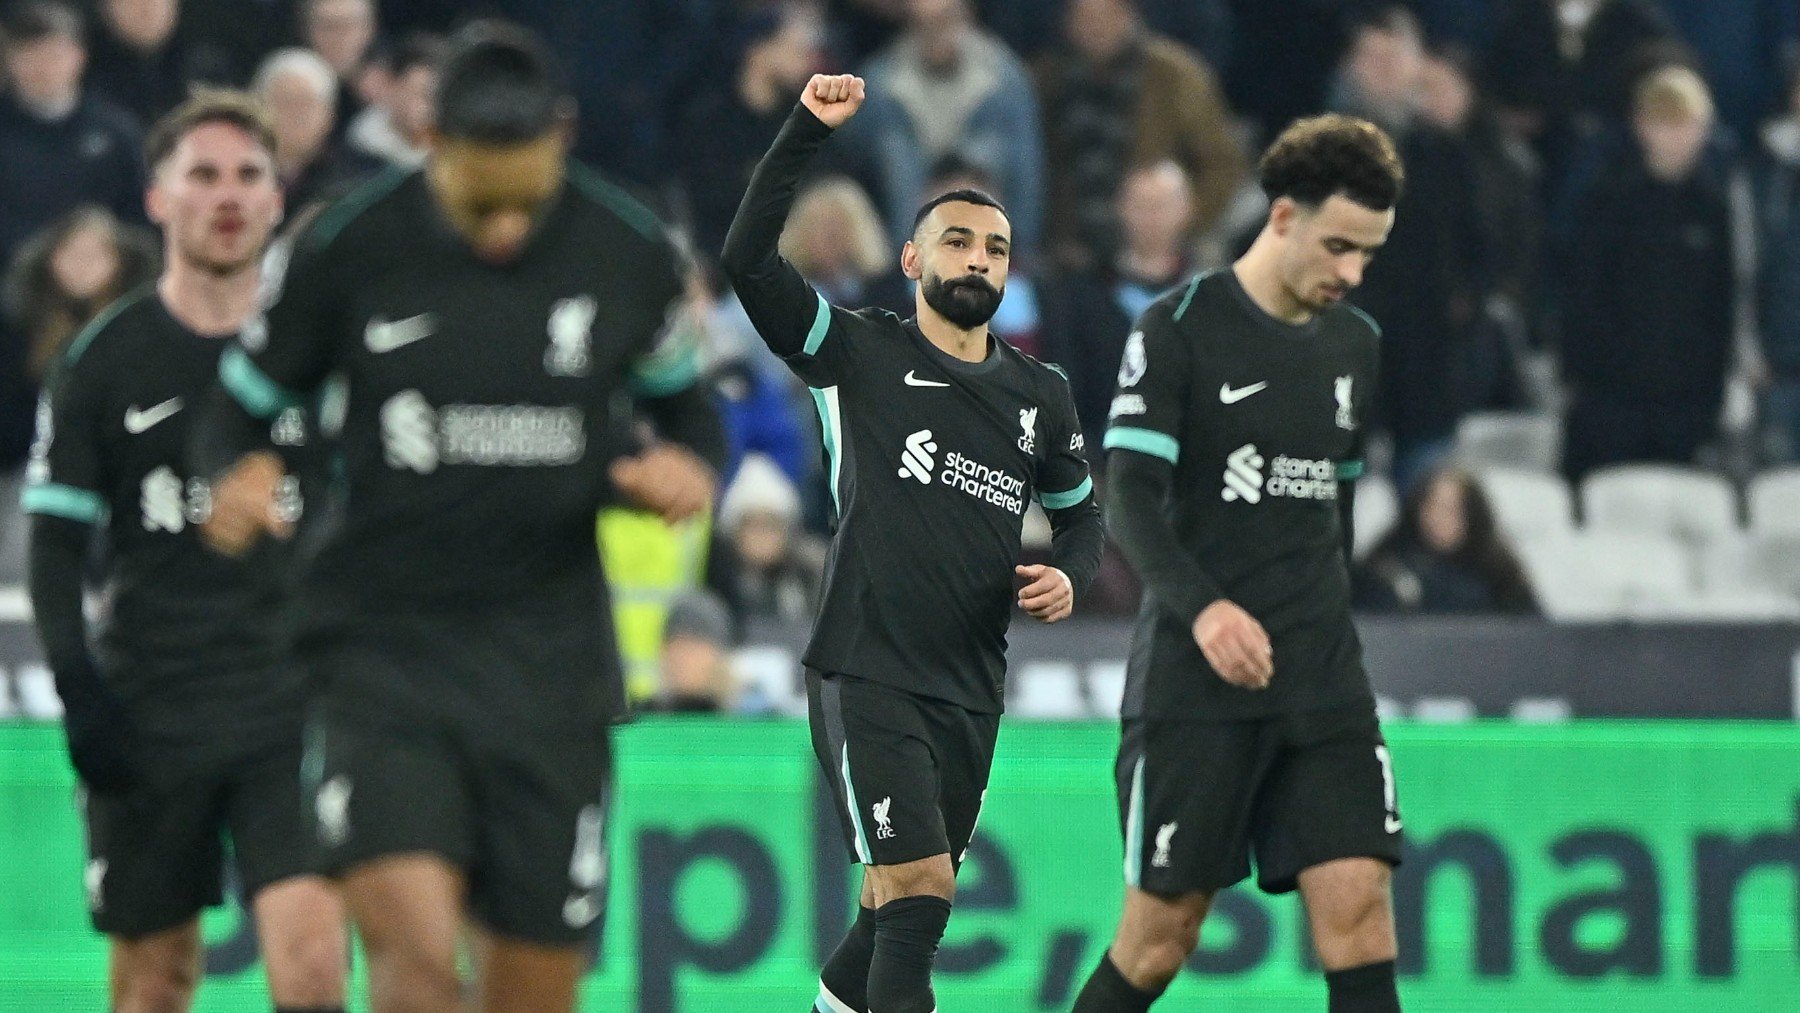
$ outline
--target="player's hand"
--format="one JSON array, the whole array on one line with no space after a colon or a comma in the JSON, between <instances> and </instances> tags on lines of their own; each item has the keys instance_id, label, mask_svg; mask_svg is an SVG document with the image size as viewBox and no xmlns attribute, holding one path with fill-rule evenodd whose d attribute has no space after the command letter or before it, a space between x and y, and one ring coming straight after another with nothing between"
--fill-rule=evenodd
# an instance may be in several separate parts
<instances>
[{"instance_id":1,"label":"player's hand","mask_svg":"<svg viewBox=\"0 0 1800 1013\"><path fill-rule=\"evenodd\" d=\"M67 673L58 673L58 691L64 702L64 728L71 764L88 791L105 794L121 794L136 786L139 776L136 726L122 702L102 684L99 674L87 667L83 678L66 678Z\"/></svg>"},{"instance_id":2,"label":"player's hand","mask_svg":"<svg viewBox=\"0 0 1800 1013\"><path fill-rule=\"evenodd\" d=\"M835 129L855 115L865 98L865 84L862 78L852 75L832 75L816 74L810 79L802 93L801 100L807 109L829 127Z\"/></svg>"},{"instance_id":3,"label":"player's hand","mask_svg":"<svg viewBox=\"0 0 1800 1013\"><path fill-rule=\"evenodd\" d=\"M636 455L615 460L610 469L610 478L625 501L635 507L655 513L671 524L686 520L711 506L716 495L717 477L711 467L689 449L673 444L658 444Z\"/></svg>"},{"instance_id":4,"label":"player's hand","mask_svg":"<svg viewBox=\"0 0 1800 1013\"><path fill-rule=\"evenodd\" d=\"M1266 689L1273 677L1272 645L1264 627L1246 611L1231 601L1220 599L1203 610L1193 623L1193 637L1212 668L1229 684L1251 690Z\"/></svg>"},{"instance_id":5,"label":"player's hand","mask_svg":"<svg viewBox=\"0 0 1800 1013\"><path fill-rule=\"evenodd\" d=\"M201 526L201 537L216 551L229 556L240 556L249 551L264 533L283 540L292 536L293 523L278 506L278 489L284 475L281 459L272 452L260 451L246 455L213 485L210 516Z\"/></svg>"},{"instance_id":6,"label":"player's hand","mask_svg":"<svg viewBox=\"0 0 1800 1013\"><path fill-rule=\"evenodd\" d=\"M1018 594L1019 605L1032 617L1046 623L1054 623L1072 615L1074 597L1071 581L1063 571L1046 565L1020 565L1015 567L1015 573L1026 582Z\"/></svg>"}]
</instances>

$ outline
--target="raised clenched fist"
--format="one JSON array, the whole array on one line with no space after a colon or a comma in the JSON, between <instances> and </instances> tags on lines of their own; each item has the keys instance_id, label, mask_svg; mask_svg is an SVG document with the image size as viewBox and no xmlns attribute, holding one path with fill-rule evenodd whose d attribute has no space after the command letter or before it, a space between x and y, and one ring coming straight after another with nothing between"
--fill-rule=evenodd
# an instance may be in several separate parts
<instances>
[{"instance_id":1,"label":"raised clenched fist","mask_svg":"<svg viewBox=\"0 0 1800 1013\"><path fill-rule=\"evenodd\" d=\"M852 117L860 107L865 97L864 79L851 75L831 75L817 74L810 79L802 94L801 100L807 109L828 126L835 129Z\"/></svg>"}]
</instances>

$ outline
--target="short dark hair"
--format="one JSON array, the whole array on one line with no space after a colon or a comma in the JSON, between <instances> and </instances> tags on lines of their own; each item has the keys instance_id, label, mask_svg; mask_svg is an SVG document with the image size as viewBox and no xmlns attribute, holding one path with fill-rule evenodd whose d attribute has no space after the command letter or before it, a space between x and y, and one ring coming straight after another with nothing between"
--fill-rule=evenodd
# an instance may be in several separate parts
<instances>
[{"instance_id":1,"label":"short dark hair","mask_svg":"<svg viewBox=\"0 0 1800 1013\"><path fill-rule=\"evenodd\" d=\"M921 206L914 218L912 229L915 233L924 220L934 209L943 204L957 202L994 208L1010 220L1010 216L1003 205L991 195L979 189L962 188L945 192L930 199Z\"/></svg>"},{"instance_id":2,"label":"short dark hair","mask_svg":"<svg viewBox=\"0 0 1800 1013\"><path fill-rule=\"evenodd\" d=\"M407 34L390 47L384 47L378 59L387 72L396 77L401 77L417 67L439 70L443 67L449 46L443 37L429 32L415 31Z\"/></svg>"},{"instance_id":3,"label":"short dark hair","mask_svg":"<svg viewBox=\"0 0 1800 1013\"><path fill-rule=\"evenodd\" d=\"M1335 113L1297 120L1286 128L1269 147L1259 163L1260 185L1270 201L1285 197L1314 208L1338 193L1360 205L1380 212L1396 206L1404 188L1404 169L1392 140L1381 128L1366 120Z\"/></svg>"},{"instance_id":4,"label":"short dark hair","mask_svg":"<svg viewBox=\"0 0 1800 1013\"><path fill-rule=\"evenodd\" d=\"M13 46L31 44L55 37L67 38L79 43L84 42L84 18L76 7L61 0L26 0L8 8L0 22L0 36L6 45Z\"/></svg>"},{"instance_id":5,"label":"short dark hair","mask_svg":"<svg viewBox=\"0 0 1800 1013\"><path fill-rule=\"evenodd\" d=\"M225 123L239 128L250 135L273 156L276 146L276 136L264 106L248 93L236 90L201 86L193 89L188 99L156 122L147 135L145 146L145 162L152 172L168 159L186 136L200 126L215 123Z\"/></svg>"},{"instance_id":6,"label":"short dark hair","mask_svg":"<svg viewBox=\"0 0 1800 1013\"><path fill-rule=\"evenodd\" d=\"M519 144L542 137L568 116L572 101L551 54L537 35L517 25L497 20L481 20L465 26L452 37L441 70L436 96L437 128L443 136L486 144Z\"/></svg>"}]
</instances>

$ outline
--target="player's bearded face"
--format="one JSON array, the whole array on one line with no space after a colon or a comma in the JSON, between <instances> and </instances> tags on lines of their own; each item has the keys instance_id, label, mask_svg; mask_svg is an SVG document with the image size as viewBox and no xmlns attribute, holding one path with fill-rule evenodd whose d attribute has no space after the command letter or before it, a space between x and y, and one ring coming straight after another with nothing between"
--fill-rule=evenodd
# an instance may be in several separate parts
<instances>
[{"instance_id":1,"label":"player's bearded face","mask_svg":"<svg viewBox=\"0 0 1800 1013\"><path fill-rule=\"evenodd\" d=\"M960 329L971 330L990 321L996 312L1003 297L1003 289L997 289L985 278L974 273L946 280L928 269L921 280L925 300L930 307Z\"/></svg>"},{"instance_id":2,"label":"player's bearded face","mask_svg":"<svg viewBox=\"0 0 1800 1013\"><path fill-rule=\"evenodd\" d=\"M165 229L174 255L191 265L218 275L232 275L257 263L282 215L282 197L275 178L272 155L250 134L231 123L206 123L190 131L155 173L149 201L150 217Z\"/></svg>"},{"instance_id":3,"label":"player's bearded face","mask_svg":"<svg viewBox=\"0 0 1800 1013\"><path fill-rule=\"evenodd\" d=\"M951 201L934 209L922 223L910 249L917 258L921 293L928 307L965 332L991 321L1003 298L1010 258L1010 226L997 208Z\"/></svg>"},{"instance_id":4,"label":"player's bearded face","mask_svg":"<svg viewBox=\"0 0 1800 1013\"><path fill-rule=\"evenodd\" d=\"M430 180L445 214L479 257L495 264L516 260L563 183L566 148L565 134L555 130L546 137L516 145L489 145L454 139L440 139L432 157Z\"/></svg>"}]
</instances>

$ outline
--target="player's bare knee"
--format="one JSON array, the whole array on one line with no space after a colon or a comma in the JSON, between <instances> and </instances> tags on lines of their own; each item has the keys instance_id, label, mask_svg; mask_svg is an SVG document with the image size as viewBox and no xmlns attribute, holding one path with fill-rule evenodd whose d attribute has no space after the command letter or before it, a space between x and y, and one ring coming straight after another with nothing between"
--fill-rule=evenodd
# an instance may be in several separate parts
<instances>
[{"instance_id":1,"label":"player's bare knee","mask_svg":"<svg viewBox=\"0 0 1800 1013\"><path fill-rule=\"evenodd\" d=\"M900 898L915 896L933 896L953 901L955 892L955 875L946 854L927 859L890 866L869 866L869 873L874 883L875 898L878 906Z\"/></svg>"},{"instance_id":2,"label":"player's bare knee","mask_svg":"<svg viewBox=\"0 0 1800 1013\"><path fill-rule=\"evenodd\" d=\"M199 984L200 971L197 962L145 961L137 964L122 978L115 1006L119 1013L184 1013L190 1008Z\"/></svg>"},{"instance_id":3,"label":"player's bare knee","mask_svg":"<svg viewBox=\"0 0 1800 1013\"><path fill-rule=\"evenodd\" d=\"M342 936L332 931L299 935L284 941L279 950L265 954L272 991L278 988L281 994L274 997L282 1004L302 1007L331 1005L343 1001L347 966L346 942Z\"/></svg>"},{"instance_id":4,"label":"player's bare knee","mask_svg":"<svg viewBox=\"0 0 1800 1013\"><path fill-rule=\"evenodd\" d=\"M1159 990L1171 982L1178 974L1194 947L1194 942L1175 936L1145 940L1128 951L1122 952L1115 948L1114 961L1126 979L1140 989Z\"/></svg>"},{"instance_id":5,"label":"player's bare knee","mask_svg":"<svg viewBox=\"0 0 1800 1013\"><path fill-rule=\"evenodd\" d=\"M1351 967L1392 957L1394 945L1391 903L1385 881L1373 881L1357 889L1341 894L1330 905L1321 905L1315 930L1321 956L1329 967Z\"/></svg>"}]
</instances>

